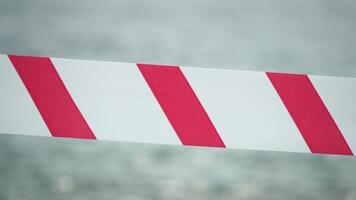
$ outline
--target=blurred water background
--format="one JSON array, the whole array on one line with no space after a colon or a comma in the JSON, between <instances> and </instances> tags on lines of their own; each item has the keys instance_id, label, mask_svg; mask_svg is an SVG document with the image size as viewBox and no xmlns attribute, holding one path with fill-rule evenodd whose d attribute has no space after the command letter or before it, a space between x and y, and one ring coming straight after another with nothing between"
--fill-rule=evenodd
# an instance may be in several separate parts
<instances>
[{"instance_id":1,"label":"blurred water background","mask_svg":"<svg viewBox=\"0 0 356 200\"><path fill-rule=\"evenodd\" d=\"M0 0L0 53L118 61L186 65L196 67L228 68L250 70L295 72L330 75L356 76L355 36L356 24L356 2L345 0L295 0L237 1L199 0L181 1L137 0L75 1L65 0L57 1L35 0ZM148 199L292 199L356 199L356 160L351 157L309 155L290 153L262 152L238 150L225 150L206 148L186 148L161 145L135 144L115 142L91 141L0 135L0 199L8 200L29 199L33 200L44 199L127 199L131 200Z\"/></svg>"}]
</instances>

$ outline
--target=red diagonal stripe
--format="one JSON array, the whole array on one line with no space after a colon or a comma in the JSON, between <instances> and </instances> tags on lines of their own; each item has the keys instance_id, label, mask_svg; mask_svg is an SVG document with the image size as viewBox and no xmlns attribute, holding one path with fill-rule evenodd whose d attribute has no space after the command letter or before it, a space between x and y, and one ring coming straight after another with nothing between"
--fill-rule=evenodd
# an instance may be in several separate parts
<instances>
[{"instance_id":1,"label":"red diagonal stripe","mask_svg":"<svg viewBox=\"0 0 356 200\"><path fill-rule=\"evenodd\" d=\"M225 146L217 131L212 123L202 105L179 67L175 66L152 65L144 64L138 64L138 67L159 103L164 112L181 141L185 145L221 147L225 147Z\"/></svg>"},{"instance_id":2,"label":"red diagonal stripe","mask_svg":"<svg viewBox=\"0 0 356 200\"><path fill-rule=\"evenodd\" d=\"M338 127L307 75L272 73L266 73L272 83L295 123L304 138L312 153L338 154L347 155L353 155L347 143Z\"/></svg>"},{"instance_id":3,"label":"red diagonal stripe","mask_svg":"<svg viewBox=\"0 0 356 200\"><path fill-rule=\"evenodd\" d=\"M96 139L93 133L71 97L54 66L49 58L38 57L20 56L8 55L22 81L27 89L52 135L56 137L82 138L87 139Z\"/></svg>"}]
</instances>

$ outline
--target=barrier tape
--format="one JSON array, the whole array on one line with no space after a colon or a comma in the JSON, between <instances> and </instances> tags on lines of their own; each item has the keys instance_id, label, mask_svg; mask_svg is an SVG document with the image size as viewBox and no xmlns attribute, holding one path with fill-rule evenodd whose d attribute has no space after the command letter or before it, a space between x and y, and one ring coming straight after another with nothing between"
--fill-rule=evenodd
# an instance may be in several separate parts
<instances>
[{"instance_id":1,"label":"barrier tape","mask_svg":"<svg viewBox=\"0 0 356 200\"><path fill-rule=\"evenodd\" d=\"M8 55L0 55L0 133L30 135L148 143L199 146L261 150L327 154L352 155L356 150L356 78L322 76L268 72L258 72L194 68L173 66L65 59L55 58Z\"/></svg>"}]
</instances>

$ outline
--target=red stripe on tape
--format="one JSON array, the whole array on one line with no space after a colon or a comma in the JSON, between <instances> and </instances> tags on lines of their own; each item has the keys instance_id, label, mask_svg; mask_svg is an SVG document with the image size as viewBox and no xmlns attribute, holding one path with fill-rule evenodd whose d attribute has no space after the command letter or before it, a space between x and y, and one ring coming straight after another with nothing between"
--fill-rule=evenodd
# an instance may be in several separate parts
<instances>
[{"instance_id":1,"label":"red stripe on tape","mask_svg":"<svg viewBox=\"0 0 356 200\"><path fill-rule=\"evenodd\" d=\"M353 155L347 143L338 127L307 75L274 73L267 72L267 75L280 97L294 121L299 130L304 138L312 153L338 154L347 155Z\"/></svg>"},{"instance_id":2,"label":"red stripe on tape","mask_svg":"<svg viewBox=\"0 0 356 200\"><path fill-rule=\"evenodd\" d=\"M39 111L49 130L54 137L67 137L72 138L95 139L95 136L88 125L66 88L54 66L49 58L24 56L20 56L8 55L17 72L28 91Z\"/></svg>"},{"instance_id":3,"label":"red stripe on tape","mask_svg":"<svg viewBox=\"0 0 356 200\"><path fill-rule=\"evenodd\" d=\"M225 146L217 131L212 123L202 105L179 67L175 66L152 65L146 64L137 64L139 69L152 91L164 112L181 141L185 145L220 147L225 147Z\"/></svg>"}]
</instances>

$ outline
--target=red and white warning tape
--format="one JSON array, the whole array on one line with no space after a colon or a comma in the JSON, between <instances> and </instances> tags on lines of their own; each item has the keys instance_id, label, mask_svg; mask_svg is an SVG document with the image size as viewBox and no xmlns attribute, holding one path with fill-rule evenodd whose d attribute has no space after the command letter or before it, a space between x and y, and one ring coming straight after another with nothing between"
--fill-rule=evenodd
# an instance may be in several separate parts
<instances>
[{"instance_id":1,"label":"red and white warning tape","mask_svg":"<svg viewBox=\"0 0 356 200\"><path fill-rule=\"evenodd\" d=\"M106 140L182 145L279 151L350 155L356 152L356 78L317 76L311 75L207 69L160 65L78 60L26 56L0 55L0 133Z\"/></svg>"}]
</instances>

